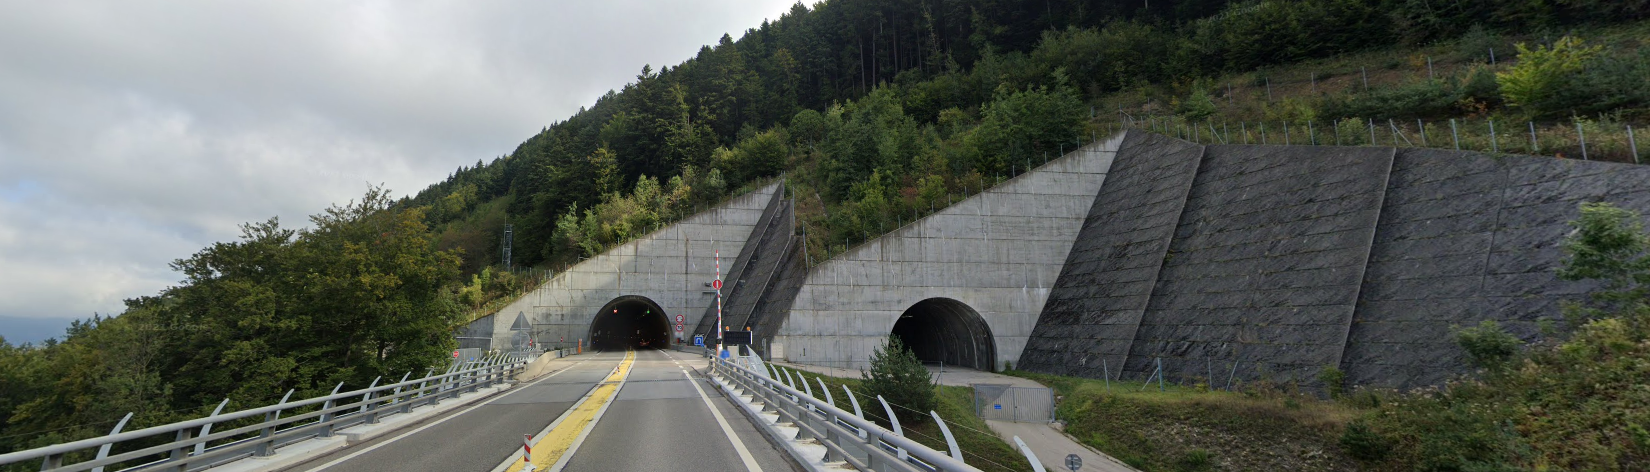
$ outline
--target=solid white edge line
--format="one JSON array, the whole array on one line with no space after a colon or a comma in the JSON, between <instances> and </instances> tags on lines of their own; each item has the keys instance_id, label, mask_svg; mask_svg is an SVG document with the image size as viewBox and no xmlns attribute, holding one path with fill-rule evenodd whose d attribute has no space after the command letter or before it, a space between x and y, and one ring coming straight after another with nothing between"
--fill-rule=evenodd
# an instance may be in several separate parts
<instances>
[{"instance_id":1,"label":"solid white edge line","mask_svg":"<svg viewBox=\"0 0 1650 472\"><path fill-rule=\"evenodd\" d=\"M591 359L585 359L577 362L561 370L551 373L520 387L513 388L513 390L498 398L480 403L438 420L393 436L378 443L308 470L315 471L325 470L329 468L395 442L410 435L417 433L455 418L519 392L528 387L567 371L580 364Z\"/></svg>"},{"instance_id":2,"label":"solid white edge line","mask_svg":"<svg viewBox=\"0 0 1650 472\"><path fill-rule=\"evenodd\" d=\"M597 426L609 407L616 403L629 376L637 370L636 365L637 361L633 360L632 366L618 382L611 399L600 408L592 418L590 422L576 438L567 451L549 468L547 472L562 472L570 460L574 456L588 436ZM639 355L634 359L639 359Z\"/></svg>"},{"instance_id":3,"label":"solid white edge line","mask_svg":"<svg viewBox=\"0 0 1650 472\"><path fill-rule=\"evenodd\" d=\"M684 371L683 374L698 394L715 419L722 430L734 447L745 467L750 472L762 472L761 468L744 444L737 436L727 421L710 400L690 374Z\"/></svg>"}]
</instances>

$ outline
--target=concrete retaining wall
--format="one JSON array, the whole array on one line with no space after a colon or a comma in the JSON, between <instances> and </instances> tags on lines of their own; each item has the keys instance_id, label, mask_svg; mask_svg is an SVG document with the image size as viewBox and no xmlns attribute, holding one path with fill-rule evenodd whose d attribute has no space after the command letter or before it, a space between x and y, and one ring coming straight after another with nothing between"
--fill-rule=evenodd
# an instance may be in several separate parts
<instances>
[{"instance_id":1,"label":"concrete retaining wall","mask_svg":"<svg viewBox=\"0 0 1650 472\"><path fill-rule=\"evenodd\" d=\"M1077 150L1009 181L861 245L813 268L797 292L772 348L792 362L847 368L863 367L871 352L885 341L900 314L925 298L946 298L958 301L980 314L994 336L997 368L1004 362L1017 362L1076 236L1103 182L1122 137Z\"/></svg>"},{"instance_id":2,"label":"concrete retaining wall","mask_svg":"<svg viewBox=\"0 0 1650 472\"><path fill-rule=\"evenodd\" d=\"M674 326L676 315L683 315L685 331L691 332L715 297L707 285L715 275L715 252L720 251L724 268L731 266L745 244L746 239L779 188L779 184L772 184L574 265L500 311L501 319L513 320L518 313L526 313L541 344L549 348L571 347L583 338L588 343L589 329L599 309L619 296L632 295L646 297L661 307ZM510 338L510 322L494 323L493 348L507 348Z\"/></svg>"},{"instance_id":3,"label":"concrete retaining wall","mask_svg":"<svg viewBox=\"0 0 1650 472\"><path fill-rule=\"evenodd\" d=\"M1346 372L1349 385L1415 386L1436 384L1466 370L1462 351L1452 342L1452 328L1494 318L1528 341L1539 337L1539 319L1559 320L1558 304L1583 292L1587 285L1557 281L1554 271L1563 260L1559 245L1583 201L1605 201L1650 214L1650 168L1595 162L1412 149L1297 146L1203 146L1132 132L1091 212L1026 350L1026 369L1092 377L1146 378L1161 358L1167 379L1180 382L1269 379L1313 384L1322 369L1335 366ZM1172 234L1164 230L1165 210L1179 219ZM1183 197L1174 198L1190 170L1196 175Z\"/></svg>"}]
</instances>

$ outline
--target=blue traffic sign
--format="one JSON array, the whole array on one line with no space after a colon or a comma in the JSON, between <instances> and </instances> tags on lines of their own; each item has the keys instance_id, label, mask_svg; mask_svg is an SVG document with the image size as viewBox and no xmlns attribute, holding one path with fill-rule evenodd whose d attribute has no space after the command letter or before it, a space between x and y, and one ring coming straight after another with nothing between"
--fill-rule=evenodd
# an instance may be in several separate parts
<instances>
[{"instance_id":1,"label":"blue traffic sign","mask_svg":"<svg viewBox=\"0 0 1650 472\"><path fill-rule=\"evenodd\" d=\"M704 342L705 335L695 335L694 338L693 345L702 347L705 345Z\"/></svg>"}]
</instances>

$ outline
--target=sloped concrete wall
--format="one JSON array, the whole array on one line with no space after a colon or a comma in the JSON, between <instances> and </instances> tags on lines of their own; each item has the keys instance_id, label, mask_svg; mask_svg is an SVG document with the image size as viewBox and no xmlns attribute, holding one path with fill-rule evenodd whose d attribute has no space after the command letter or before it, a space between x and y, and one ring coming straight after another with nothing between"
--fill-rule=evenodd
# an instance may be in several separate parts
<instances>
[{"instance_id":1,"label":"sloped concrete wall","mask_svg":"<svg viewBox=\"0 0 1650 472\"><path fill-rule=\"evenodd\" d=\"M899 315L924 299L941 297L958 300L980 314L995 337L998 369L1005 362L1017 362L1076 236L1105 178L1122 136L1069 153L1034 170L857 247L811 269L792 302L788 315L773 342L774 350L793 362L849 368L864 367L871 351L884 343Z\"/></svg>"},{"instance_id":2,"label":"sloped concrete wall","mask_svg":"<svg viewBox=\"0 0 1650 472\"><path fill-rule=\"evenodd\" d=\"M677 315L683 315L684 330L690 333L716 297L706 284L715 278L715 251L721 251L723 268L731 266L766 208L779 188L779 184L771 184L574 265L500 311L503 319L513 319L519 313L526 313L533 324L536 338L547 347L570 347L583 338L588 345L589 328L598 311L607 303L621 296L631 295L646 297L662 307L673 326ZM507 348L510 338L509 323L494 323L493 348Z\"/></svg>"},{"instance_id":3,"label":"sloped concrete wall","mask_svg":"<svg viewBox=\"0 0 1650 472\"><path fill-rule=\"evenodd\" d=\"M1475 153L1429 150L1401 150L1392 173L1385 205L1342 366L1351 385L1434 385L1467 371L1464 353L1450 335L1455 327L1468 327L1490 318L1527 341L1540 338L1539 320L1545 319L1562 328L1561 300L1580 300L1592 283L1559 281L1554 275L1563 260L1562 240L1572 229L1567 223L1579 216L1579 203L1605 201L1650 215L1650 167L1524 156L1489 156Z\"/></svg>"},{"instance_id":4,"label":"sloped concrete wall","mask_svg":"<svg viewBox=\"0 0 1650 472\"><path fill-rule=\"evenodd\" d=\"M1392 148L1254 146L1207 146L1124 370L1143 379L1152 372L1159 358L1168 373L1209 377L1213 361L1238 361L1252 372L1263 372L1277 380L1311 381L1324 367L1338 366L1384 194L1385 176L1393 162Z\"/></svg>"},{"instance_id":5,"label":"sloped concrete wall","mask_svg":"<svg viewBox=\"0 0 1650 472\"><path fill-rule=\"evenodd\" d=\"M1462 350L1452 340L1453 329L1493 318L1527 341L1540 338L1539 320L1561 321L1560 302L1579 298L1590 285L1557 280L1555 272L1564 259L1560 247L1581 202L1606 201L1650 215L1650 167L1595 162L1414 149L1295 146L1200 146L1160 137L1130 135L1100 193L1027 347L1025 367L1035 371L1092 377L1146 378L1161 358L1169 382L1271 379L1312 385L1322 368L1337 367L1346 372L1348 384L1409 387L1437 384L1467 370ZM1163 208L1176 212L1175 232L1164 231ZM1183 197L1174 197L1188 170L1196 175ZM1142 280L1150 280L1149 296L1142 300Z\"/></svg>"},{"instance_id":6,"label":"sloped concrete wall","mask_svg":"<svg viewBox=\"0 0 1650 472\"><path fill-rule=\"evenodd\" d=\"M1201 146L1155 134L1129 132L1117 154L1123 157L1113 164L1050 295L1024 354L1022 366L1045 372L1097 378L1120 371L1129 353L1195 176L1203 151Z\"/></svg>"}]
</instances>

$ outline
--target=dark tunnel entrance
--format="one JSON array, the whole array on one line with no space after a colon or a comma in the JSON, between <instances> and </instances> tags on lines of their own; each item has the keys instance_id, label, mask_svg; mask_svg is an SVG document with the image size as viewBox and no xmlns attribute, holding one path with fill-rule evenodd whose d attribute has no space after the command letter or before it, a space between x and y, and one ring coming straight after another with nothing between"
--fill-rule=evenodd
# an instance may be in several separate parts
<instances>
[{"instance_id":1,"label":"dark tunnel entrance","mask_svg":"<svg viewBox=\"0 0 1650 472\"><path fill-rule=\"evenodd\" d=\"M893 326L892 335L897 337L913 351L917 357L925 362L942 362L947 365L958 365L984 371L995 371L995 355L994 340L986 323L976 311L959 301L943 298L931 298L917 303L903 313Z\"/></svg>"},{"instance_id":2,"label":"dark tunnel entrance","mask_svg":"<svg viewBox=\"0 0 1650 472\"><path fill-rule=\"evenodd\" d=\"M669 348L669 319L660 306L648 298L639 296L623 296L606 303L595 317L590 328L590 347L594 350L623 350L629 348L642 349Z\"/></svg>"}]
</instances>

